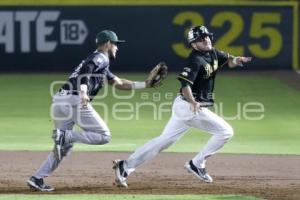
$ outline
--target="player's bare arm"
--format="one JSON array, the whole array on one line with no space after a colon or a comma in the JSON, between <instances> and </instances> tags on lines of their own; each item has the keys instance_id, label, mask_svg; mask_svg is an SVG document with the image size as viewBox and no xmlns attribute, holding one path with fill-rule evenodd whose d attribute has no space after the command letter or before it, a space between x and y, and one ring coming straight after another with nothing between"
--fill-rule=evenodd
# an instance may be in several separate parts
<instances>
[{"instance_id":1,"label":"player's bare arm","mask_svg":"<svg viewBox=\"0 0 300 200\"><path fill-rule=\"evenodd\" d=\"M80 91L81 105L86 106L90 100L88 95L87 92L87 85L85 84L81 84L80 87Z\"/></svg>"},{"instance_id":2,"label":"player's bare arm","mask_svg":"<svg viewBox=\"0 0 300 200\"><path fill-rule=\"evenodd\" d=\"M182 88L182 94L185 99L191 104L191 109L195 115L196 113L197 115L197 113L200 109L200 103L196 101L195 100L195 99L192 93L191 87L188 84L186 87Z\"/></svg>"},{"instance_id":3,"label":"player's bare arm","mask_svg":"<svg viewBox=\"0 0 300 200\"><path fill-rule=\"evenodd\" d=\"M116 76L111 80L108 81L109 84L121 90L127 90L140 89L157 87L161 85L162 85L162 81L166 78L168 66L163 62L159 62L150 72L149 76L148 77L145 81L133 81L125 79L122 79Z\"/></svg>"},{"instance_id":4,"label":"player's bare arm","mask_svg":"<svg viewBox=\"0 0 300 200\"><path fill-rule=\"evenodd\" d=\"M117 89L124 90L125 90L142 89L147 87L147 86L146 82L141 82L128 80L126 79L122 79L118 77L116 77L112 80L108 81L109 84L117 88Z\"/></svg>"},{"instance_id":5,"label":"player's bare arm","mask_svg":"<svg viewBox=\"0 0 300 200\"><path fill-rule=\"evenodd\" d=\"M150 88L149 82L145 81L143 82L137 81L133 81L125 79L121 79L121 78L116 77L112 80L108 81L109 84L117 88L117 89L124 90L130 90L139 89Z\"/></svg>"}]
</instances>

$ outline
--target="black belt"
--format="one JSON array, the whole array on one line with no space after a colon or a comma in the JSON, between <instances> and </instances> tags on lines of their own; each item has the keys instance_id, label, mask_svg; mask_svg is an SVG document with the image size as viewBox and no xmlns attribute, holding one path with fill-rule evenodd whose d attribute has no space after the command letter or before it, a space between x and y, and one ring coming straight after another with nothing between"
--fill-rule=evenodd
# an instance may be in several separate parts
<instances>
[{"instance_id":1,"label":"black belt","mask_svg":"<svg viewBox=\"0 0 300 200\"><path fill-rule=\"evenodd\" d=\"M73 91L61 89L59 91L60 94L65 95L79 95L79 92L77 91Z\"/></svg>"},{"instance_id":2,"label":"black belt","mask_svg":"<svg viewBox=\"0 0 300 200\"><path fill-rule=\"evenodd\" d=\"M200 108L201 107L209 107L213 106L213 103L211 102L202 102L195 100L201 104ZM185 101L189 103L189 102L184 96L180 95L180 98Z\"/></svg>"}]
</instances>

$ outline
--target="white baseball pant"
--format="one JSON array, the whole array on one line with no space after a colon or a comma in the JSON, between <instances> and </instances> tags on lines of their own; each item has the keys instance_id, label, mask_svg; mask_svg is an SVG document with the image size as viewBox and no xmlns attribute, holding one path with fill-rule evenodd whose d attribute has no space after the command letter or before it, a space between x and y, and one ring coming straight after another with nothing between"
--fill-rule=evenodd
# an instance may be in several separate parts
<instances>
[{"instance_id":1,"label":"white baseball pant","mask_svg":"<svg viewBox=\"0 0 300 200\"><path fill-rule=\"evenodd\" d=\"M187 101L183 100L181 96L178 96L174 101L172 109L172 115L170 119L164 129L161 135L149 141L145 144L136 150L125 162L124 167L129 174L133 172L137 167L146 161L150 160L160 152L176 142L186 133L189 128L194 127L209 133L213 135L212 136L202 150L192 159L194 164L198 167L205 168L206 159L210 156L214 154L233 136L233 130L231 126L223 119L211 111L207 108L203 108L195 115L191 110L190 105Z\"/></svg>"}]
</instances>

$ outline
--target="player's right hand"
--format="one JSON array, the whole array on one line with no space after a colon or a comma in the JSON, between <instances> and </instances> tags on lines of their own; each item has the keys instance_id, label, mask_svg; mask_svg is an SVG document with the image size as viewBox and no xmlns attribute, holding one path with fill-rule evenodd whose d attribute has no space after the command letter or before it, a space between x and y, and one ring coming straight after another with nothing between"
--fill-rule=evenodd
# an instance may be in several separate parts
<instances>
[{"instance_id":1,"label":"player's right hand","mask_svg":"<svg viewBox=\"0 0 300 200\"><path fill-rule=\"evenodd\" d=\"M81 91L80 93L81 105L84 107L88 105L86 104L88 104L90 100L87 94L85 93L87 92Z\"/></svg>"},{"instance_id":2,"label":"player's right hand","mask_svg":"<svg viewBox=\"0 0 300 200\"><path fill-rule=\"evenodd\" d=\"M194 113L192 114L196 114L194 115L198 114L201 109L200 104L199 102L195 101L194 101L190 103L191 107L190 107L192 112Z\"/></svg>"}]
</instances>

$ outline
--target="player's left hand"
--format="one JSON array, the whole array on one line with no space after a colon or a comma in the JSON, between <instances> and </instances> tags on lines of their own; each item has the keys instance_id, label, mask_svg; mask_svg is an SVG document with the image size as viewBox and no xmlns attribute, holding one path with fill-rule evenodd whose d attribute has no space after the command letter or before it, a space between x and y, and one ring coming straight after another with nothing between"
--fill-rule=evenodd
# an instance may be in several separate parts
<instances>
[{"instance_id":1,"label":"player's left hand","mask_svg":"<svg viewBox=\"0 0 300 200\"><path fill-rule=\"evenodd\" d=\"M235 62L236 60L236 65L239 66L243 66L243 64L251 61L252 59L252 57L236 57Z\"/></svg>"},{"instance_id":2,"label":"player's left hand","mask_svg":"<svg viewBox=\"0 0 300 200\"><path fill-rule=\"evenodd\" d=\"M149 88L153 87L157 87L161 85L163 80L166 78L168 68L165 62L159 62L151 71L148 77L145 82L146 83L146 87Z\"/></svg>"}]
</instances>

